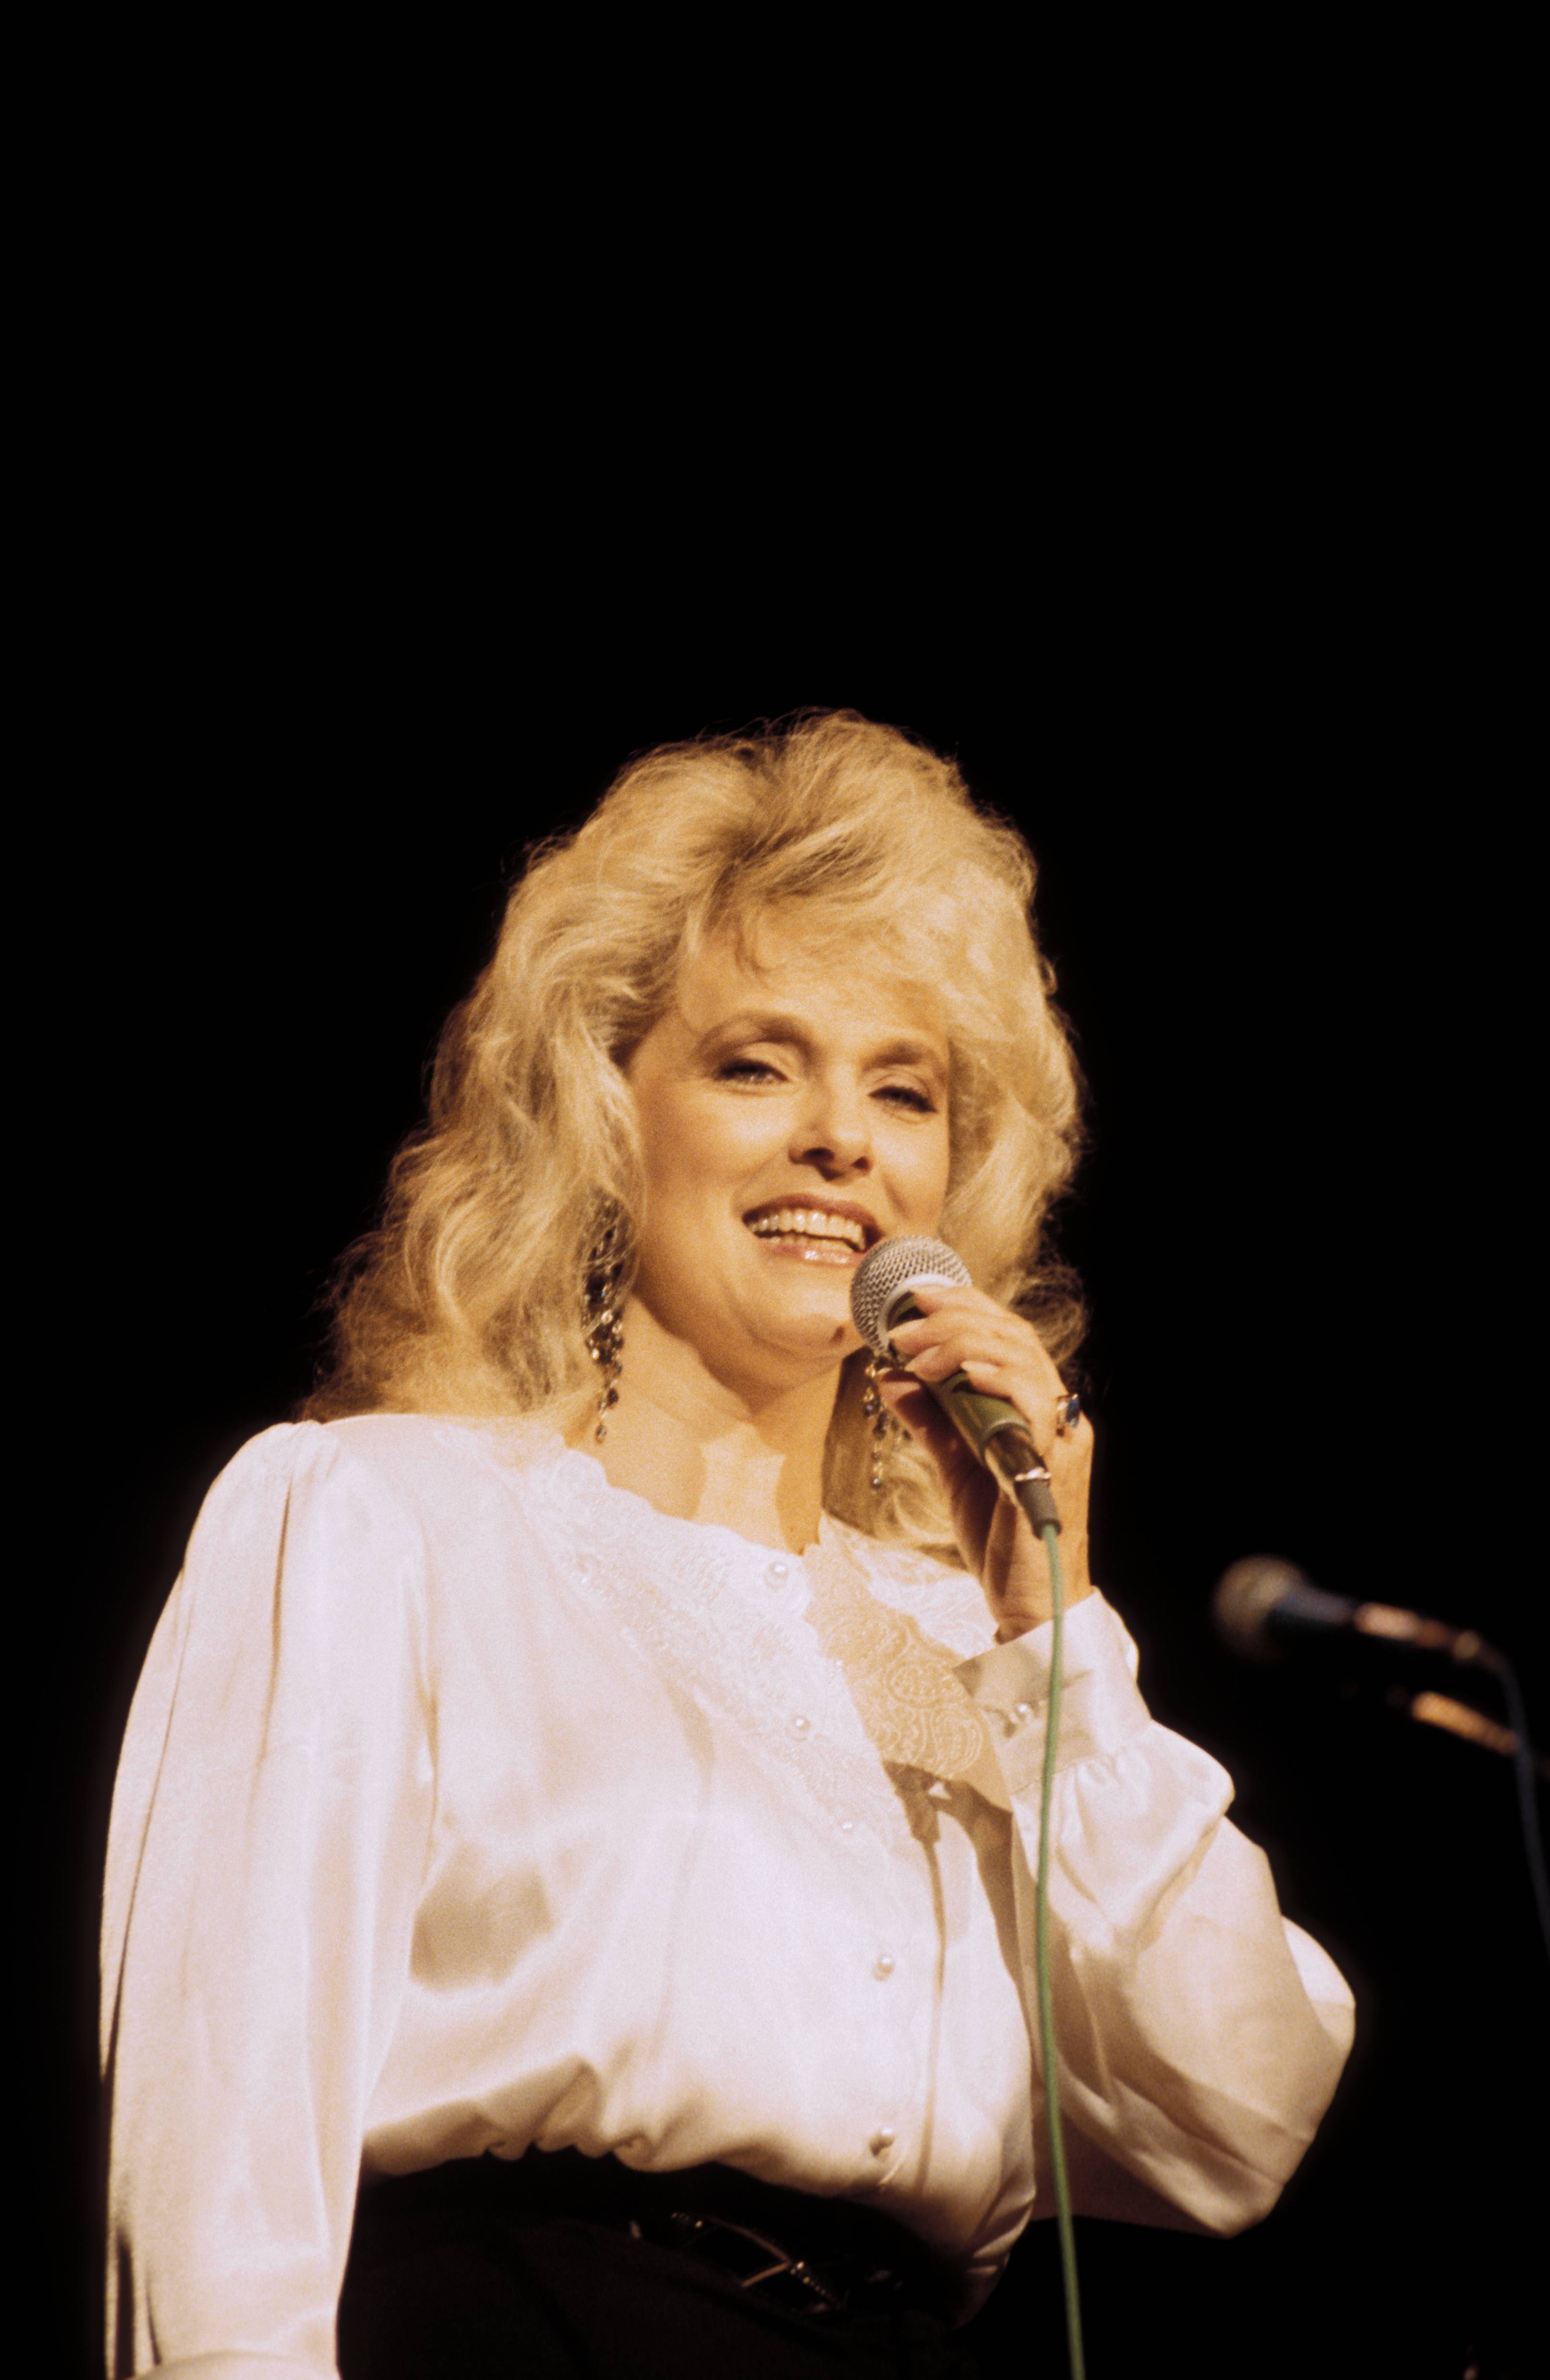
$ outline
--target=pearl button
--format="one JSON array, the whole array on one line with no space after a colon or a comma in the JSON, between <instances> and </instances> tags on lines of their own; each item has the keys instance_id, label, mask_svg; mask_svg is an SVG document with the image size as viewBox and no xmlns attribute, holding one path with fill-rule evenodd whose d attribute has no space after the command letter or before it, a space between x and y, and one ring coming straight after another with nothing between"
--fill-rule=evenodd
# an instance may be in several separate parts
<instances>
[{"instance_id":1,"label":"pearl button","mask_svg":"<svg viewBox=\"0 0 1550 2380\"><path fill-rule=\"evenodd\" d=\"M811 1732L812 1720L805 1715L798 1714L791 1717L789 1723L790 1733L799 1738L804 1738Z\"/></svg>"},{"instance_id":2,"label":"pearl button","mask_svg":"<svg viewBox=\"0 0 1550 2380\"><path fill-rule=\"evenodd\" d=\"M1011 1716L1019 1726L1027 1725L1032 1718L1034 1715L1031 1706L1025 1702L1019 1702L1013 1706Z\"/></svg>"},{"instance_id":3,"label":"pearl button","mask_svg":"<svg viewBox=\"0 0 1550 2380\"><path fill-rule=\"evenodd\" d=\"M789 1576L788 1565L783 1561L775 1560L767 1566L764 1575L766 1585L773 1588L776 1588L784 1585Z\"/></svg>"},{"instance_id":4,"label":"pearl button","mask_svg":"<svg viewBox=\"0 0 1550 2380\"><path fill-rule=\"evenodd\" d=\"M870 2150L874 2156L883 2156L894 2144L897 2137L893 2129L880 2128L871 2137L869 2143Z\"/></svg>"},{"instance_id":5,"label":"pearl button","mask_svg":"<svg viewBox=\"0 0 1550 2380\"><path fill-rule=\"evenodd\" d=\"M873 1971L874 1977L880 1980L885 1980L895 1972L896 1961L892 1955L885 1952L878 1956L873 1964Z\"/></svg>"},{"instance_id":6,"label":"pearl button","mask_svg":"<svg viewBox=\"0 0 1550 2380\"><path fill-rule=\"evenodd\" d=\"M855 1822L853 1818L847 1817L838 1822L838 1828L841 1833L848 1836L853 1833L855 1827Z\"/></svg>"}]
</instances>

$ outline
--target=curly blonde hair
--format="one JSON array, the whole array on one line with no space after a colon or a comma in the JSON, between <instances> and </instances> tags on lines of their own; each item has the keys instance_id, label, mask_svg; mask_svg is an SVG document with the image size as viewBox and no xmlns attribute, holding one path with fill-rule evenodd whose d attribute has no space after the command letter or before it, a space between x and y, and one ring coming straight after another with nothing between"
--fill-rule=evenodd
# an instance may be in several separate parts
<instances>
[{"instance_id":1,"label":"curly blonde hair","mask_svg":"<svg viewBox=\"0 0 1550 2380\"><path fill-rule=\"evenodd\" d=\"M443 1029L425 1123L393 1160L381 1222L343 1258L332 1295L332 1362L301 1412L319 1421L384 1408L486 1418L545 1413L574 1427L596 1381L581 1328L583 1288L605 1238L621 1253L628 1293L642 1173L633 1102L623 1069L667 1004L682 958L724 928L741 933L759 913L800 906L804 924L850 941L865 937L940 998L951 1054L949 1188L940 1227L983 1290L1031 1316L1057 1364L1073 1354L1085 1322L1073 1275L1042 1250L1048 1210L1071 1177L1080 1141L1079 1078L1031 921L1034 863L1016 830L975 808L956 766L894 729L848 711L802 713L772 728L661 747L629 761L580 830L537 847L511 893L493 960ZM863 1354L845 1363L825 1457L826 1509L873 1535L950 1552L951 1528L933 1465L901 1432L890 1440L881 1496L870 1489Z\"/></svg>"}]
</instances>

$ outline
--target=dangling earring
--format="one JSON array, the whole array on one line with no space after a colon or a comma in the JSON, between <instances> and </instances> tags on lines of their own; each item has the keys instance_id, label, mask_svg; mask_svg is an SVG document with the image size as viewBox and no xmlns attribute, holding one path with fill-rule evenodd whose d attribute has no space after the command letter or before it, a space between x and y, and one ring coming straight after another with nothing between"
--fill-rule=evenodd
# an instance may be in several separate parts
<instances>
[{"instance_id":1,"label":"dangling earring","mask_svg":"<svg viewBox=\"0 0 1550 2380\"><path fill-rule=\"evenodd\" d=\"M872 1424L872 1441L869 1484L873 1494L881 1496L884 1486L882 1468L884 1449L891 1426L891 1417L883 1402L877 1385L883 1359L874 1353L869 1360L865 1374L866 1385L862 1399L862 1414Z\"/></svg>"},{"instance_id":2,"label":"dangling earring","mask_svg":"<svg viewBox=\"0 0 1550 2380\"><path fill-rule=\"evenodd\" d=\"M591 1361L599 1367L599 1392L594 1439L601 1442L606 1438L606 1415L618 1401L617 1381L621 1374L623 1332L618 1293L625 1265L615 1231L609 1230L589 1257L585 1275L583 1324Z\"/></svg>"}]
</instances>

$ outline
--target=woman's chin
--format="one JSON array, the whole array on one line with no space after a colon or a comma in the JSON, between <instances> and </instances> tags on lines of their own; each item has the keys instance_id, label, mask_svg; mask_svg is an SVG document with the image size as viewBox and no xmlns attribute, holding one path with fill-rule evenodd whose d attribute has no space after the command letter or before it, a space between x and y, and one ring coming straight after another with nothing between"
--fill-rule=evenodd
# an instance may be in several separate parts
<instances>
[{"instance_id":1,"label":"woman's chin","mask_svg":"<svg viewBox=\"0 0 1550 2380\"><path fill-rule=\"evenodd\" d=\"M824 1281L803 1279L793 1283L790 1293L770 1296L763 1302L758 1318L757 1337L762 1347L785 1349L798 1361L832 1362L842 1359L860 1343L850 1313L849 1275L848 1271Z\"/></svg>"}]
</instances>

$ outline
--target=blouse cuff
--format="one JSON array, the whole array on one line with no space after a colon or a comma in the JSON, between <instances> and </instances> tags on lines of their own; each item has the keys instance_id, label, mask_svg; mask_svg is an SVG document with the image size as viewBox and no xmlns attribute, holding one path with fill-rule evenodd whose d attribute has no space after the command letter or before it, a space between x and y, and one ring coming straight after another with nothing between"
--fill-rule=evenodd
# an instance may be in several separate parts
<instances>
[{"instance_id":1,"label":"blouse cuff","mask_svg":"<svg viewBox=\"0 0 1550 2380\"><path fill-rule=\"evenodd\" d=\"M1135 1680L1137 1651L1121 1621L1096 1590L1068 1612L1064 1623L1064 1679L1056 1767L1059 1774L1092 1757L1111 1757L1152 1723ZM985 1716L1007 1788L1014 1795L1032 1789L1042 1774L1053 1641L1052 1621L958 1665L956 1673Z\"/></svg>"}]
</instances>

